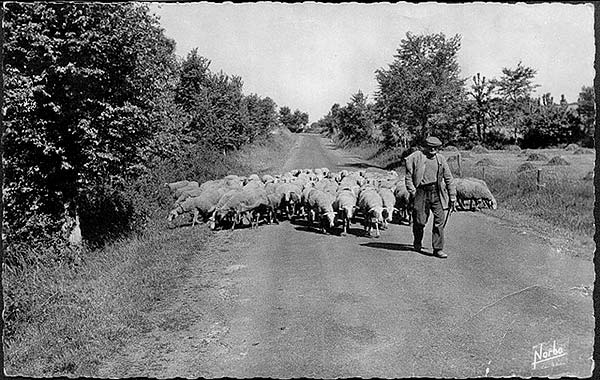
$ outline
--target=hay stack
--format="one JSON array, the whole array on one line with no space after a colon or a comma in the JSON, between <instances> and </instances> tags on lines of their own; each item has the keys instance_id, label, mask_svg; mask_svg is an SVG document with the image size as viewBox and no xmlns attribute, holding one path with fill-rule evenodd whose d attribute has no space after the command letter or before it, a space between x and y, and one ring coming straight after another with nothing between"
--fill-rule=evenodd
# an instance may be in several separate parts
<instances>
[{"instance_id":1,"label":"hay stack","mask_svg":"<svg viewBox=\"0 0 600 380\"><path fill-rule=\"evenodd\" d=\"M484 147L480 145L475 145L471 150L472 153L479 154L485 154L489 153L489 150Z\"/></svg>"},{"instance_id":2,"label":"hay stack","mask_svg":"<svg viewBox=\"0 0 600 380\"><path fill-rule=\"evenodd\" d=\"M572 144L567 145L565 149L565 150L569 151L573 151L579 148L580 148L578 144L570 143Z\"/></svg>"},{"instance_id":3,"label":"hay stack","mask_svg":"<svg viewBox=\"0 0 600 380\"><path fill-rule=\"evenodd\" d=\"M508 145L504 147L504 151L505 150L512 152L521 152L521 148L517 145Z\"/></svg>"},{"instance_id":4,"label":"hay stack","mask_svg":"<svg viewBox=\"0 0 600 380\"><path fill-rule=\"evenodd\" d=\"M492 160L488 158L485 158L477 162L476 163L475 165L478 166L496 166L497 164Z\"/></svg>"},{"instance_id":5,"label":"hay stack","mask_svg":"<svg viewBox=\"0 0 600 380\"><path fill-rule=\"evenodd\" d=\"M531 153L526 160L527 161L544 161L548 159L548 157L541 153Z\"/></svg>"},{"instance_id":6,"label":"hay stack","mask_svg":"<svg viewBox=\"0 0 600 380\"><path fill-rule=\"evenodd\" d=\"M550 159L546 165L555 166L561 166L570 165L570 163L560 156L556 156L551 159Z\"/></svg>"},{"instance_id":7,"label":"hay stack","mask_svg":"<svg viewBox=\"0 0 600 380\"><path fill-rule=\"evenodd\" d=\"M534 170L537 168L532 164L528 162L521 164L517 169L517 173L521 173Z\"/></svg>"}]
</instances>

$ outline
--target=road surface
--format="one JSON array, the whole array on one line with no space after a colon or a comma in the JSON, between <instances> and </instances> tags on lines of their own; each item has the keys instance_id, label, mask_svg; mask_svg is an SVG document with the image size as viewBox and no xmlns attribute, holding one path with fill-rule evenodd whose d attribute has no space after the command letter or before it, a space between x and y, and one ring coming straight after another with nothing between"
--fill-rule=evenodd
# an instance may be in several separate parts
<instances>
[{"instance_id":1,"label":"road surface","mask_svg":"<svg viewBox=\"0 0 600 380\"><path fill-rule=\"evenodd\" d=\"M392 225L377 239L363 236L360 224L353 225L347 236L324 235L300 222L261 226L258 230L220 231L209 249L220 253L219 270L206 271L207 261L198 259L196 274L190 278L173 301L156 318L177 318L178 324L158 323L153 330L133 341L102 367L101 376L200 377L308 377L321 378L344 377L435 377L591 375L594 325L592 297L586 290L594 284L593 262L560 253L543 238L485 213L461 212L452 215L446 230L446 251L450 258L440 259L411 251L412 236L409 225ZM354 169L365 166L360 159L334 149L323 137L301 134L283 169L325 167L333 170ZM534 355L541 343L555 344L554 357ZM425 247L431 248L431 219L426 229Z\"/></svg>"}]
</instances>

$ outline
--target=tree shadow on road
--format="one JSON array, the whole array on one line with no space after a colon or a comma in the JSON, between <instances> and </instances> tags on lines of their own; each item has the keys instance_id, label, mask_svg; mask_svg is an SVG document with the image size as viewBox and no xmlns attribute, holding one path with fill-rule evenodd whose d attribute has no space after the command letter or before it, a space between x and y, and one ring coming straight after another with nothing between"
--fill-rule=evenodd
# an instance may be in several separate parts
<instances>
[{"instance_id":1,"label":"tree shadow on road","mask_svg":"<svg viewBox=\"0 0 600 380\"><path fill-rule=\"evenodd\" d=\"M412 252L420 254L424 256L433 256L433 254L429 252L423 250L420 252L415 251L412 244L405 244L401 243L399 244L395 243L377 242L370 242L366 243L360 244L362 246L381 249L390 250Z\"/></svg>"}]
</instances>

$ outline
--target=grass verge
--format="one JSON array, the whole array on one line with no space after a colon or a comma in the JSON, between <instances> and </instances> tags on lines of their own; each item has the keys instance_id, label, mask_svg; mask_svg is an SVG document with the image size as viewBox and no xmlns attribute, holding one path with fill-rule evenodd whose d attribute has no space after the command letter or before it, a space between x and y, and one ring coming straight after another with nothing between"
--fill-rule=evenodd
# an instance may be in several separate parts
<instances>
[{"instance_id":1,"label":"grass verge","mask_svg":"<svg viewBox=\"0 0 600 380\"><path fill-rule=\"evenodd\" d=\"M51 376L95 376L102 361L118 351L120 347L132 337L153 329L156 323L149 316L158 303L168 300L187 277L189 264L211 239L212 234L204 226L191 229L167 229L163 219L168 210L162 209L153 214L153 219L143 233L113 243L98 250L81 250L77 252L78 260L74 263L65 264L59 261L51 266L26 266L17 271L4 267L3 283L5 310L11 309L11 324L4 326L4 367L7 375L32 377ZM281 131L264 143L245 147L228 158L229 170L241 175L280 170L296 138L288 132ZM160 177L155 185L160 188Z\"/></svg>"}]
</instances>

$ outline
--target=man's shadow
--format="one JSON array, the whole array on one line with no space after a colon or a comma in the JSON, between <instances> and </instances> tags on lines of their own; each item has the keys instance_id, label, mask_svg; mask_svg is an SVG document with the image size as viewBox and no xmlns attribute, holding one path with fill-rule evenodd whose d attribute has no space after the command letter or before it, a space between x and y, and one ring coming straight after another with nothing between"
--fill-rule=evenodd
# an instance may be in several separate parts
<instances>
[{"instance_id":1,"label":"man's shadow","mask_svg":"<svg viewBox=\"0 0 600 380\"><path fill-rule=\"evenodd\" d=\"M415 250L412 244L395 243L377 242L370 242L366 243L360 244L362 246L381 249L398 251L418 253L424 256L429 256L430 258L434 254L423 249L419 252Z\"/></svg>"}]
</instances>

